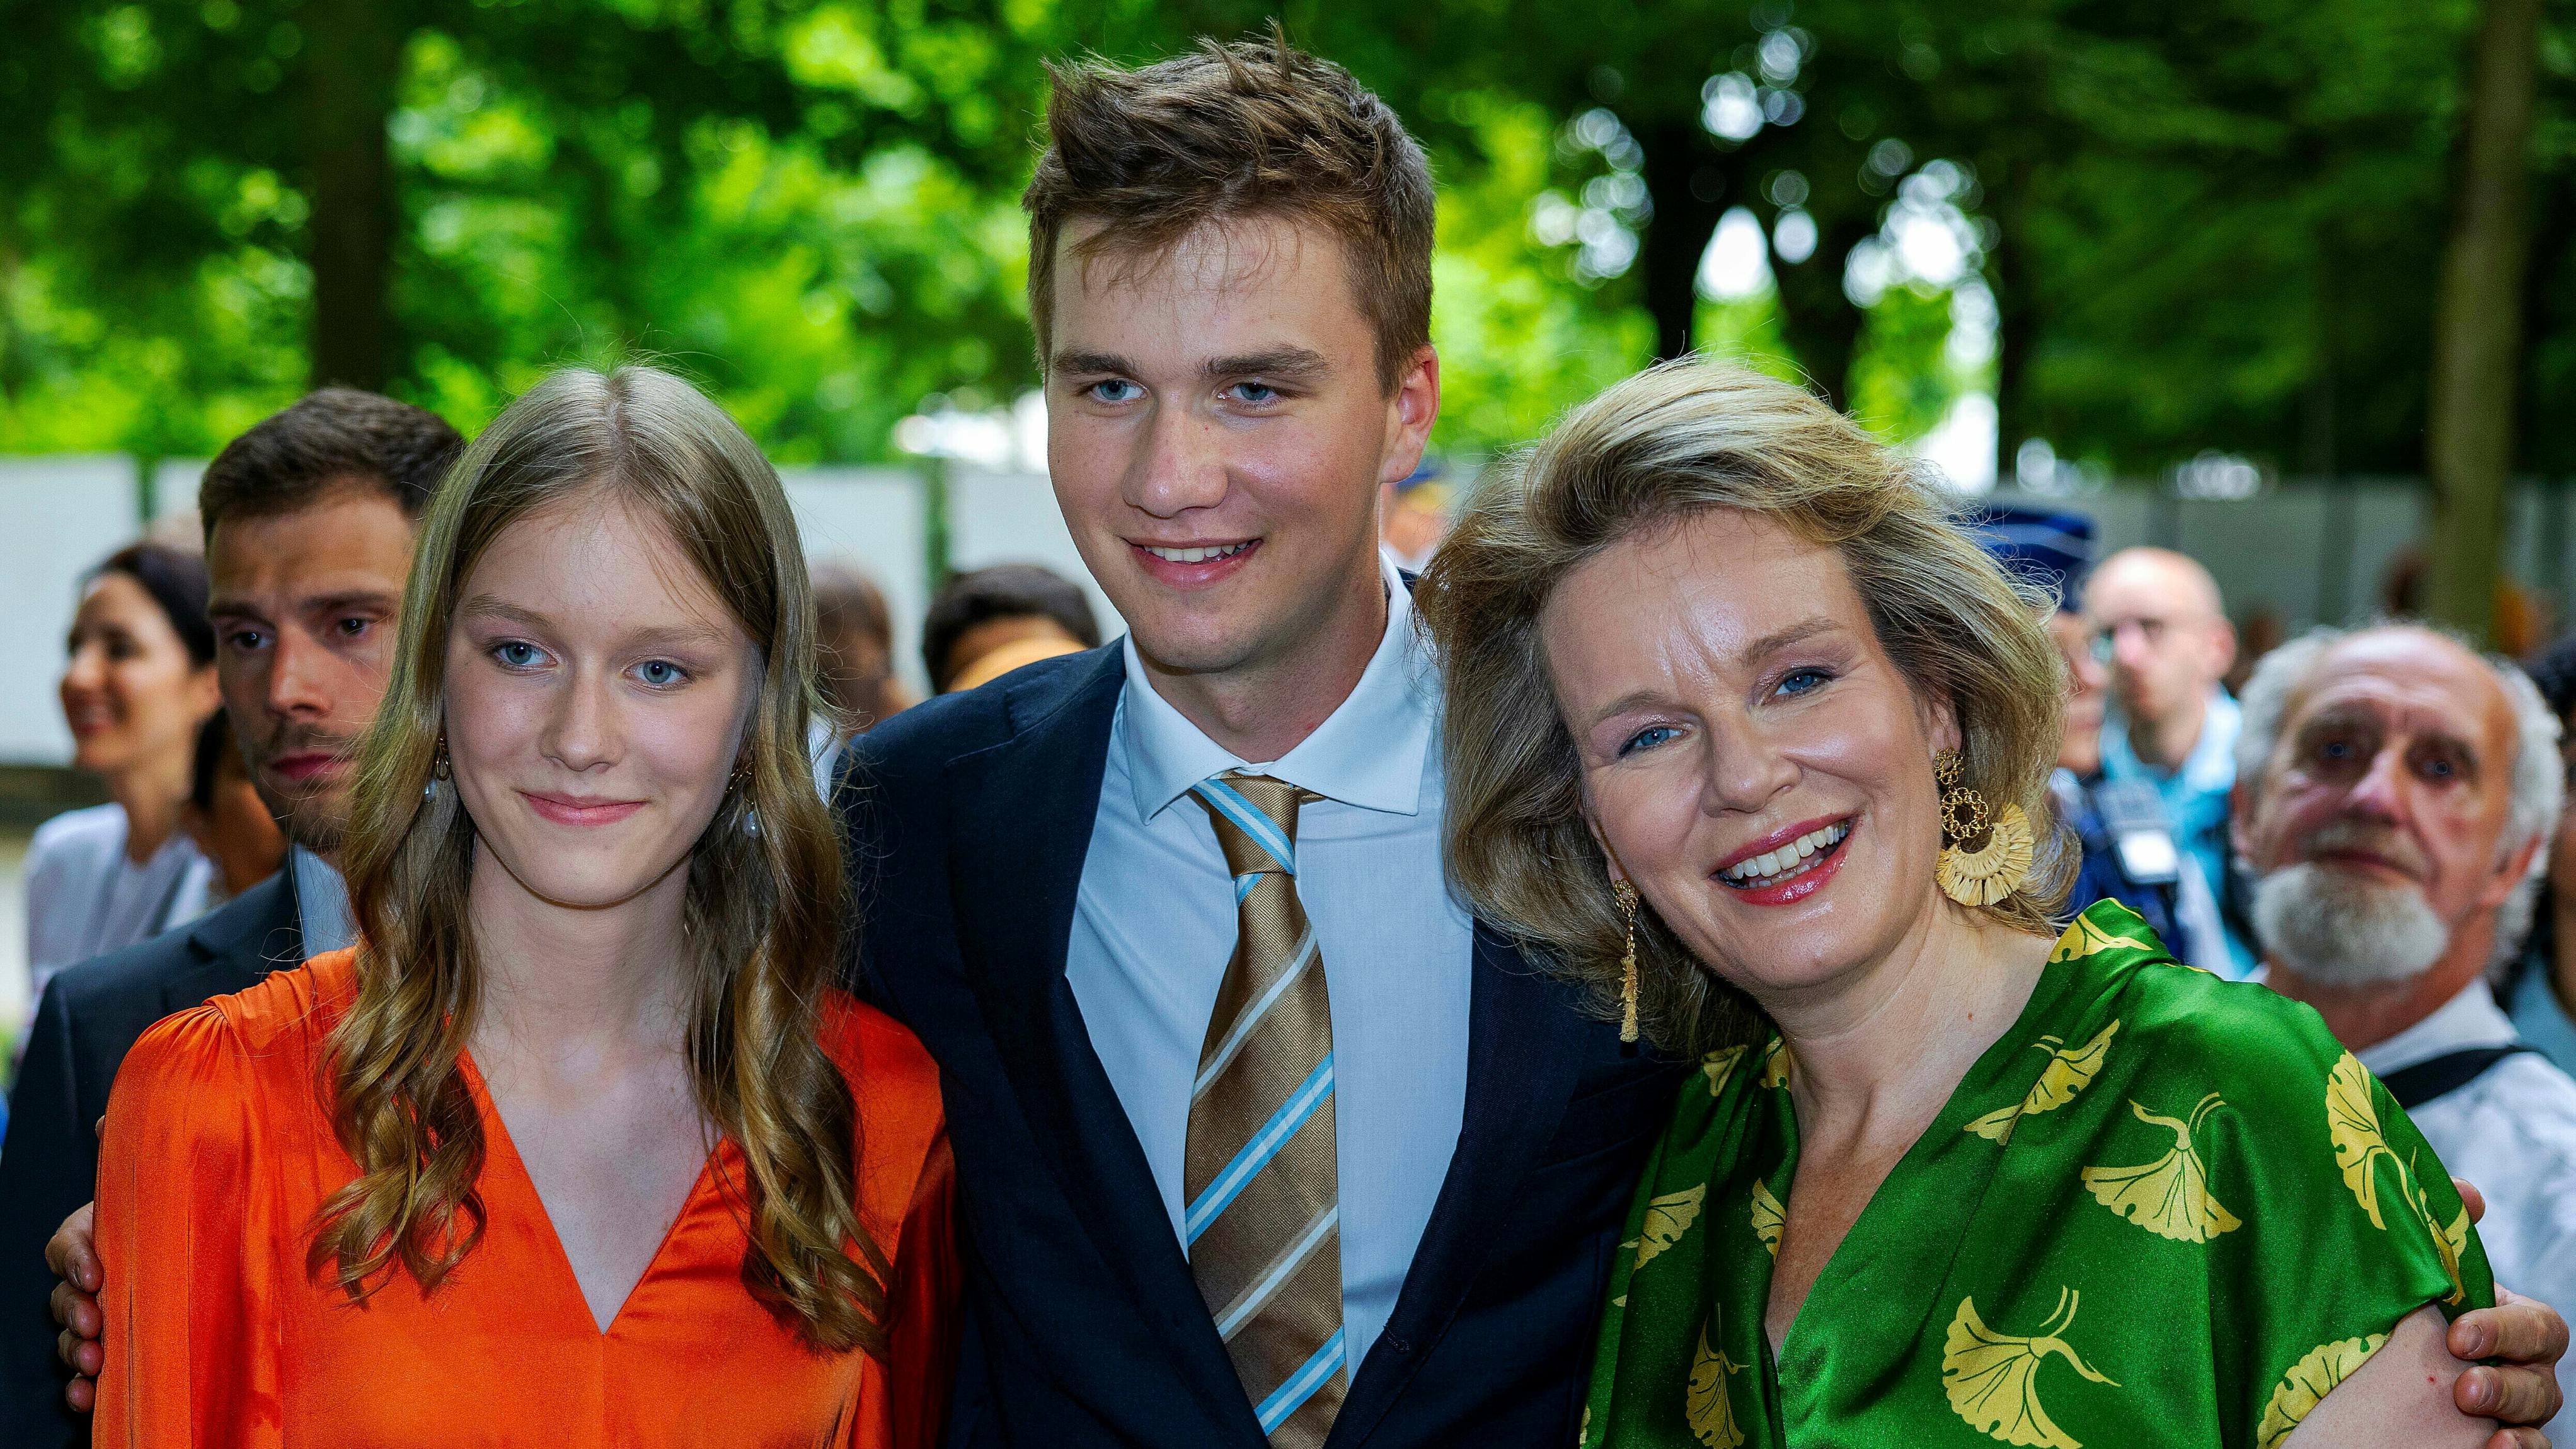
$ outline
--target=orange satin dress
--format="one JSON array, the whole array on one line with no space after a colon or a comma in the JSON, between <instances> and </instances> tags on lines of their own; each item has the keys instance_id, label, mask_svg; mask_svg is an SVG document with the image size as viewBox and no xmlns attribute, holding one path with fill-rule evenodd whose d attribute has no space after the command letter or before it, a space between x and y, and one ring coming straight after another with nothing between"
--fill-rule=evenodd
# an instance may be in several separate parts
<instances>
[{"instance_id":1,"label":"orange satin dress","mask_svg":"<svg viewBox=\"0 0 2576 1449\"><path fill-rule=\"evenodd\" d=\"M353 953L342 950L155 1025L126 1057L111 1095L98 1188L97 1245L105 1270L106 1349L93 1432L98 1445L369 1446L539 1445L567 1449L770 1446L925 1449L936 1441L953 1372L959 1278L953 1233L954 1185L936 1069L912 1034L838 992L823 1011L823 1042L854 1090L863 1152L856 1180L863 1223L893 1259L890 1360L813 1351L749 1292L739 1275L746 1241L730 1187L746 1180L738 1148L725 1140L606 1333L599 1330L530 1179L470 1060L466 1064L488 1144L478 1186L488 1219L482 1242L431 1295L399 1270L361 1305L305 1271L316 1210L357 1172L335 1139L317 1088L329 1031L356 997Z\"/></svg>"}]
</instances>

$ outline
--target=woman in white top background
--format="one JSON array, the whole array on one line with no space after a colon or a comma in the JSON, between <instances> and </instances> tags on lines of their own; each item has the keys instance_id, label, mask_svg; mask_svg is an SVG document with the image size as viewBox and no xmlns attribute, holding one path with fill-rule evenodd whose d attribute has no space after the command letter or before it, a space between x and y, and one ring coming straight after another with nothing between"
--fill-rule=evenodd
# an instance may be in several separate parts
<instances>
[{"instance_id":1,"label":"woman in white top background","mask_svg":"<svg viewBox=\"0 0 2576 1449\"><path fill-rule=\"evenodd\" d=\"M36 830L25 867L31 986L39 996L53 972L150 937L205 906L212 866L180 824L191 786L194 747L201 724L219 707L205 565L197 556L159 544L139 543L118 551L88 575L71 630L59 696L74 742L73 765L102 778L111 802L57 816Z\"/></svg>"}]
</instances>

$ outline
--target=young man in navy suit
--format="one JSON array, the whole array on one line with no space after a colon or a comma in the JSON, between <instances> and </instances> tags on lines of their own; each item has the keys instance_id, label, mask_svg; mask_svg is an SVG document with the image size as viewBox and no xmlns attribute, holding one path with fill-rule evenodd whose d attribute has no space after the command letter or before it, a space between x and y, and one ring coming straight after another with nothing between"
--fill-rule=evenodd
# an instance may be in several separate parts
<instances>
[{"instance_id":1,"label":"young man in navy suit","mask_svg":"<svg viewBox=\"0 0 2576 1449\"><path fill-rule=\"evenodd\" d=\"M1132 632L1108 647L1034 665L898 716L861 738L841 789L866 916L864 984L918 1032L941 1062L962 1189L971 1310L950 1442L965 1445L1562 1445L1574 1440L1590 1336L1639 1160L1667 1114L1679 1068L1620 1048L1615 1028L1470 917L1442 881L1438 682L1414 628L1407 583L1378 554L1378 494L1418 464L1439 403L1439 360L1427 337L1434 196L1422 154L1388 110L1337 67L1267 42L1202 50L1134 73L1083 63L1058 70L1049 148L1030 187L1033 317L1046 373L1050 473L1082 556Z\"/></svg>"}]
</instances>

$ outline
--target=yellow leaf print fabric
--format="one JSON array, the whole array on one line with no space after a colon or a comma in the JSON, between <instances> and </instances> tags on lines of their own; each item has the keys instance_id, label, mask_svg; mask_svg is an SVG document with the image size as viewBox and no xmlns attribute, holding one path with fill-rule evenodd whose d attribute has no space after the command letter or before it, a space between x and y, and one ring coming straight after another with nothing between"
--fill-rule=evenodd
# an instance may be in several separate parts
<instances>
[{"instance_id":1,"label":"yellow leaf print fabric","mask_svg":"<svg viewBox=\"0 0 2576 1449\"><path fill-rule=\"evenodd\" d=\"M2370 1076L2348 1051L2331 1067L2325 1099L2326 1120L2336 1159L2344 1182L2375 1227L2385 1228L2378 1201L2375 1165L2383 1157L2393 1164L2397 1161L2381 1131L2374 1104Z\"/></svg>"},{"instance_id":2,"label":"yellow leaf print fabric","mask_svg":"<svg viewBox=\"0 0 2576 1449\"><path fill-rule=\"evenodd\" d=\"M2052 965L2117 949L2135 950L2157 955L2165 954L2151 931L2133 915L2123 912L2137 929L2133 935L2097 919L2088 911L2071 922L2052 948L2048 963Z\"/></svg>"},{"instance_id":3,"label":"yellow leaf print fabric","mask_svg":"<svg viewBox=\"0 0 2576 1449\"><path fill-rule=\"evenodd\" d=\"M2256 1449L2278 1449L2328 1393L2359 1369L2386 1341L2385 1333L2322 1344L2301 1358L2275 1387L2257 1431Z\"/></svg>"},{"instance_id":4,"label":"yellow leaf print fabric","mask_svg":"<svg viewBox=\"0 0 2576 1449\"><path fill-rule=\"evenodd\" d=\"M1746 1438L1736 1421L1730 1397L1730 1378L1742 1369L1710 1346L1707 1329L1703 1324L1694 1357L1687 1390L1686 1421L1693 1435L1708 1449L1738 1449Z\"/></svg>"},{"instance_id":5,"label":"yellow leaf print fabric","mask_svg":"<svg viewBox=\"0 0 2576 1449\"><path fill-rule=\"evenodd\" d=\"M2444 1225L2411 1158L2402 1162L2382 1131L2373 1096L2374 1080L2348 1051L2332 1067L2326 1092L2325 1111L2330 1136L2345 1185L2375 1227L2388 1230L2382 1215L2378 1164L2384 1161L2395 1170L2399 1202L2430 1235L2454 1290L2444 1301L2455 1307L2465 1300L2459 1259L2468 1232L2464 1205L2455 1221Z\"/></svg>"},{"instance_id":6,"label":"yellow leaf print fabric","mask_svg":"<svg viewBox=\"0 0 2576 1449\"><path fill-rule=\"evenodd\" d=\"M1674 1244L1686 1233L1700 1212L1705 1192L1703 1184L1658 1198L1649 1205L1637 1243L1635 1266L1641 1268Z\"/></svg>"},{"instance_id":7,"label":"yellow leaf print fabric","mask_svg":"<svg viewBox=\"0 0 2576 1449\"><path fill-rule=\"evenodd\" d=\"M1944 1386L1952 1409L1971 1426L2001 1442L2021 1446L2047 1446L2051 1449L2081 1449L2081 1443L2054 1424L2041 1403L2036 1379L2041 1365L2051 1355L2062 1359L2084 1377L2102 1385L2116 1382L2087 1364L2059 1334L2072 1325L2080 1306L2080 1293L2062 1287L2059 1305L2036 1335L2020 1336L1994 1332L1981 1321L1972 1298L1962 1298L1949 1327L1942 1361Z\"/></svg>"},{"instance_id":8,"label":"yellow leaf print fabric","mask_svg":"<svg viewBox=\"0 0 2576 1449\"><path fill-rule=\"evenodd\" d=\"M2403 1112L2306 1010L2259 986L2227 982L2171 961L2132 913L2109 901L2086 910L2015 1020L1978 1059L1884 1181L1818 1275L1785 1339L1772 1346L1762 1326L1800 1164L1800 1120L1780 1037L1745 1043L1723 1071L1686 1074L1631 1204L1628 1251L1614 1257L1586 1409L1593 1449L1689 1449L1716 1443L1773 1449L1799 1444L2154 1449L2259 1449L2350 1372L2319 1346L2365 1345L2429 1302L2452 1311L2493 1301L2483 1249L2441 1164ZM2018 1125L1993 1137L1971 1126L2001 1108Z\"/></svg>"},{"instance_id":9,"label":"yellow leaf print fabric","mask_svg":"<svg viewBox=\"0 0 2576 1449\"><path fill-rule=\"evenodd\" d=\"M1714 1098L1722 1094L1728 1080L1750 1048L1741 1045L1708 1052L1702 1060L1701 1071L1707 1080L1710 1098Z\"/></svg>"},{"instance_id":10,"label":"yellow leaf print fabric","mask_svg":"<svg viewBox=\"0 0 2576 1449\"><path fill-rule=\"evenodd\" d=\"M2056 1037L2042 1037L2037 1046L2051 1053L2039 1079L2021 1102L1973 1118L1965 1129L1998 1142L2007 1141L2023 1116L2062 1108L2098 1075L2121 1023L2114 1020L2080 1048L2068 1049Z\"/></svg>"},{"instance_id":11,"label":"yellow leaf print fabric","mask_svg":"<svg viewBox=\"0 0 2576 1449\"><path fill-rule=\"evenodd\" d=\"M1776 1261L1785 1228L1785 1213L1782 1205L1766 1184L1756 1180L1752 1186L1750 1204L1750 1221L1756 1238Z\"/></svg>"},{"instance_id":12,"label":"yellow leaf print fabric","mask_svg":"<svg viewBox=\"0 0 2576 1449\"><path fill-rule=\"evenodd\" d=\"M2242 1226L2210 1193L2207 1171L2192 1141L2192 1134L2210 1113L2225 1104L2218 1093L2210 1093L2195 1106L2187 1120L2153 1114L2135 1100L2129 1104L2140 1121L2172 1131L2175 1147L2150 1163L2126 1167L2086 1167L2081 1180L2100 1203L2157 1235L2180 1242L2201 1242Z\"/></svg>"}]
</instances>

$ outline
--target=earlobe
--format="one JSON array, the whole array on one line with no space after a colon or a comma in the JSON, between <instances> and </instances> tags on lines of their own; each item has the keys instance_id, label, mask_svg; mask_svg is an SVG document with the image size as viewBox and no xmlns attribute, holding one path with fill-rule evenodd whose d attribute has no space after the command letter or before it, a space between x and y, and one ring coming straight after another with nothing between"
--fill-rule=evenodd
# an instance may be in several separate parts
<instances>
[{"instance_id":1,"label":"earlobe","mask_svg":"<svg viewBox=\"0 0 2576 1449\"><path fill-rule=\"evenodd\" d=\"M1602 853L1608 874L1614 886L1630 884L1614 848L1610 844L1602 832L1597 817L1592 813L1587 797L1583 810L1583 818L1587 830Z\"/></svg>"},{"instance_id":2,"label":"earlobe","mask_svg":"<svg viewBox=\"0 0 2576 1449\"><path fill-rule=\"evenodd\" d=\"M2481 905L2485 908L2501 907L2528 876L2536 856L2547 839L2543 836L2527 843L2508 854L2496 879L2481 896Z\"/></svg>"}]
</instances>

